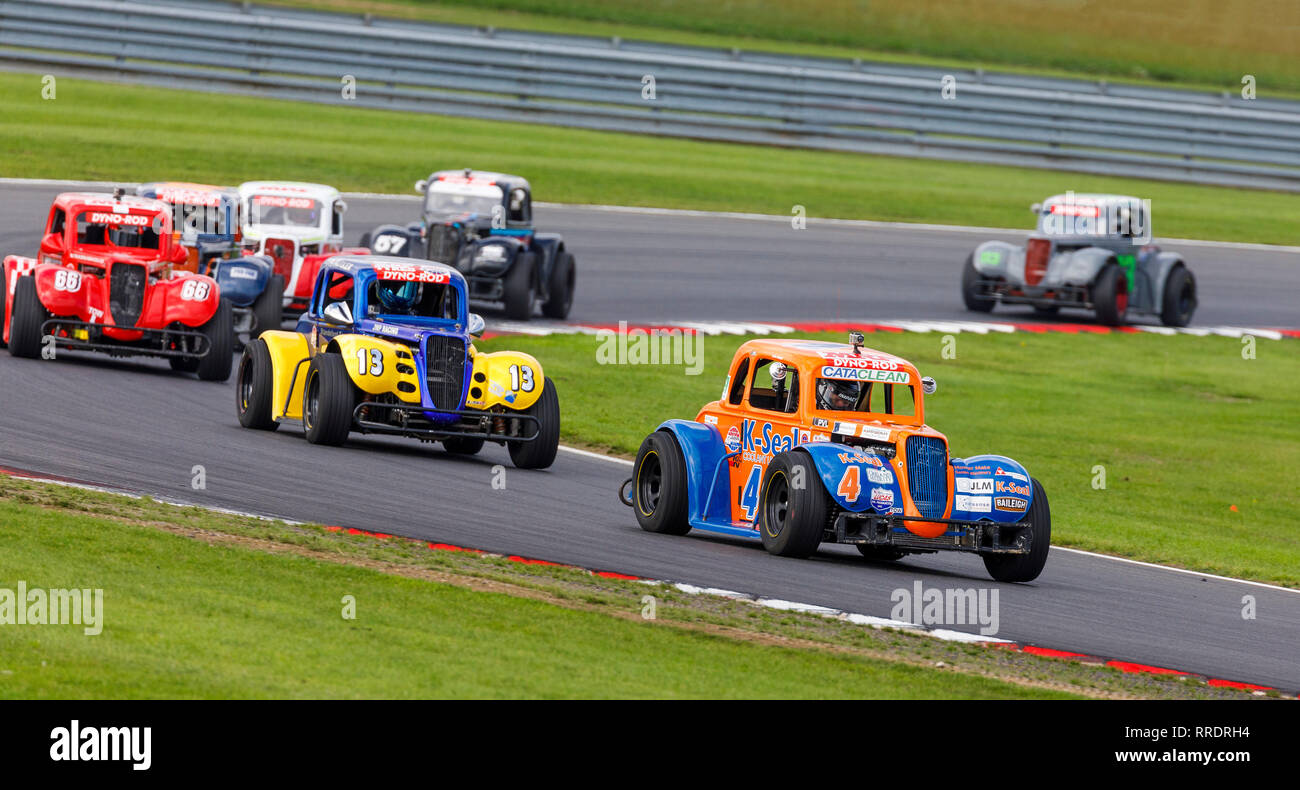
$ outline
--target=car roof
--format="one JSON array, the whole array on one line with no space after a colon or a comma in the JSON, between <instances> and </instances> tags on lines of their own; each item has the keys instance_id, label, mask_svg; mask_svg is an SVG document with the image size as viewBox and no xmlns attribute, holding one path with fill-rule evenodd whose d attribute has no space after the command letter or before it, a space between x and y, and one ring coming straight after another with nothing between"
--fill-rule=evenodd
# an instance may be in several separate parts
<instances>
[{"instance_id":1,"label":"car roof","mask_svg":"<svg viewBox=\"0 0 1300 790\"><path fill-rule=\"evenodd\" d=\"M463 275L455 268L445 264L417 259L394 256L353 254L331 256L324 265L357 275L363 272L372 270L378 266L394 268L405 268L423 271L445 273L451 275L453 279L463 280Z\"/></svg>"},{"instance_id":2,"label":"car roof","mask_svg":"<svg viewBox=\"0 0 1300 790\"><path fill-rule=\"evenodd\" d=\"M137 189L138 192L152 192L161 200L169 202L192 202L183 199L179 200L169 193L191 193L199 193L219 196L220 198L232 200L237 199L238 194L235 188L188 182L166 181L142 183Z\"/></svg>"},{"instance_id":3,"label":"car roof","mask_svg":"<svg viewBox=\"0 0 1300 790\"><path fill-rule=\"evenodd\" d=\"M1139 198L1127 195L1103 193L1064 193L1048 197L1043 201L1043 205L1071 202L1094 204L1101 203L1127 203L1140 202Z\"/></svg>"},{"instance_id":4,"label":"car roof","mask_svg":"<svg viewBox=\"0 0 1300 790\"><path fill-rule=\"evenodd\" d=\"M893 365L897 369L907 371L912 374L914 380L919 380L919 373L913 364L903 358L884 352L862 346L855 348L852 344L800 339L755 339L742 344L736 353L754 354L778 357L801 366L811 365L822 366L834 358L853 357L875 360Z\"/></svg>"},{"instance_id":5,"label":"car roof","mask_svg":"<svg viewBox=\"0 0 1300 790\"><path fill-rule=\"evenodd\" d=\"M133 195L124 195L117 197L110 193L74 192L60 193L55 199L54 203L65 208L80 206L111 208L125 206L130 209L163 212L169 212L170 208L167 203L151 198L146 198Z\"/></svg>"},{"instance_id":6,"label":"car roof","mask_svg":"<svg viewBox=\"0 0 1300 790\"><path fill-rule=\"evenodd\" d=\"M531 192L531 188L527 180L518 176L497 172L472 170L468 170L470 180L504 185L510 188L516 188L521 187ZM467 169L452 170L450 169L432 172L427 180L431 183L438 180L465 179Z\"/></svg>"},{"instance_id":7,"label":"car roof","mask_svg":"<svg viewBox=\"0 0 1300 790\"><path fill-rule=\"evenodd\" d=\"M340 194L337 189L331 186L317 183L280 181L252 181L239 184L238 191L242 198L254 194L285 195L294 195L314 198L326 202L330 202L338 198Z\"/></svg>"}]
</instances>

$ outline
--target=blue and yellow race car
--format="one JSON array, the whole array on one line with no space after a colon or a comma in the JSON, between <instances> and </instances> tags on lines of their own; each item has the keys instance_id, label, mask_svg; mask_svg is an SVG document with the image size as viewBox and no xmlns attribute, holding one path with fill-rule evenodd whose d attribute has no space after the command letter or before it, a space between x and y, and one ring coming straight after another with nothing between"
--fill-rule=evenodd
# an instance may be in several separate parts
<instances>
[{"instance_id":1,"label":"blue and yellow race car","mask_svg":"<svg viewBox=\"0 0 1300 790\"><path fill-rule=\"evenodd\" d=\"M480 353L472 343L484 330L483 318L469 313L465 277L448 265L387 256L339 255L325 260L317 274L312 298L295 331L265 331L246 347L238 369L237 411L241 426L274 431L283 420L301 420L310 443L340 446L351 432L393 434L440 442L448 452L476 454L487 440L506 445L517 468L549 468L556 455L560 428L559 403L555 385L532 355L515 352Z\"/></svg>"}]
</instances>

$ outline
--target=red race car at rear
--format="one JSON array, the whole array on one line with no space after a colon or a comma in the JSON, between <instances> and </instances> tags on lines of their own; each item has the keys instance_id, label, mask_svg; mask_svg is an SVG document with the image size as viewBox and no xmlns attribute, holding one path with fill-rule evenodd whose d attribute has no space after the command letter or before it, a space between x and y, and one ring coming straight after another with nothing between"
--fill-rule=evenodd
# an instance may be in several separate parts
<instances>
[{"instance_id":1,"label":"red race car at rear","mask_svg":"<svg viewBox=\"0 0 1300 790\"><path fill-rule=\"evenodd\" d=\"M54 199L36 258L8 255L3 262L3 298L0 302L0 339L14 356L53 359L58 349L92 350L116 356L152 356L168 358L174 370L197 373L204 380L225 381L232 367L232 312L213 278L173 269L187 260L187 250L174 240L170 207L159 200L123 195L120 189L112 194L64 193Z\"/></svg>"}]
</instances>

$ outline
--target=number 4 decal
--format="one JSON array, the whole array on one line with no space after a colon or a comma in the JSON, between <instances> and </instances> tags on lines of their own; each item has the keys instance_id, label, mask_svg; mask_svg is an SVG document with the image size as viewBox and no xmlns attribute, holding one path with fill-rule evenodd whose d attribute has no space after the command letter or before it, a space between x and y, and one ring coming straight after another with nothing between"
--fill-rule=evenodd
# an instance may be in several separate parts
<instances>
[{"instance_id":1,"label":"number 4 decal","mask_svg":"<svg viewBox=\"0 0 1300 790\"><path fill-rule=\"evenodd\" d=\"M837 495L844 499L848 503L854 503L859 498L861 491L861 470L859 466L855 465L849 465L846 469L837 489Z\"/></svg>"},{"instance_id":2,"label":"number 4 decal","mask_svg":"<svg viewBox=\"0 0 1300 790\"><path fill-rule=\"evenodd\" d=\"M744 511L746 520L753 521L758 504L763 466L756 463L752 468L743 490L740 505Z\"/></svg>"}]
</instances>

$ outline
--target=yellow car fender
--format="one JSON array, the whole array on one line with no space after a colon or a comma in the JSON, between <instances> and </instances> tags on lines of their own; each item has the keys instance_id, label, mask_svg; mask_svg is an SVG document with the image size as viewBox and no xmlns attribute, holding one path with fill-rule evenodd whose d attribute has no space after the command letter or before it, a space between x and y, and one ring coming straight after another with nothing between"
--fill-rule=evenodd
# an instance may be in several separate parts
<instances>
[{"instance_id":1,"label":"yellow car fender","mask_svg":"<svg viewBox=\"0 0 1300 790\"><path fill-rule=\"evenodd\" d=\"M356 334L343 334L331 339L326 352L337 351L342 357L352 382L364 392L375 395L391 393L406 402L420 404L420 384L412 351L408 346L374 337Z\"/></svg>"},{"instance_id":2,"label":"yellow car fender","mask_svg":"<svg viewBox=\"0 0 1300 790\"><path fill-rule=\"evenodd\" d=\"M490 353L479 353L471 346L473 357L473 370L466 398L466 407L476 409L490 409L499 405L511 410L521 411L531 407L541 396L545 382L542 367L534 357L521 352L505 351Z\"/></svg>"},{"instance_id":3,"label":"yellow car fender","mask_svg":"<svg viewBox=\"0 0 1300 790\"><path fill-rule=\"evenodd\" d=\"M310 358L310 348L305 336L297 332L277 330L267 330L259 336L267 345L270 355L272 371L272 392L271 403L273 420L300 419L303 384L308 363L303 361Z\"/></svg>"}]
</instances>

